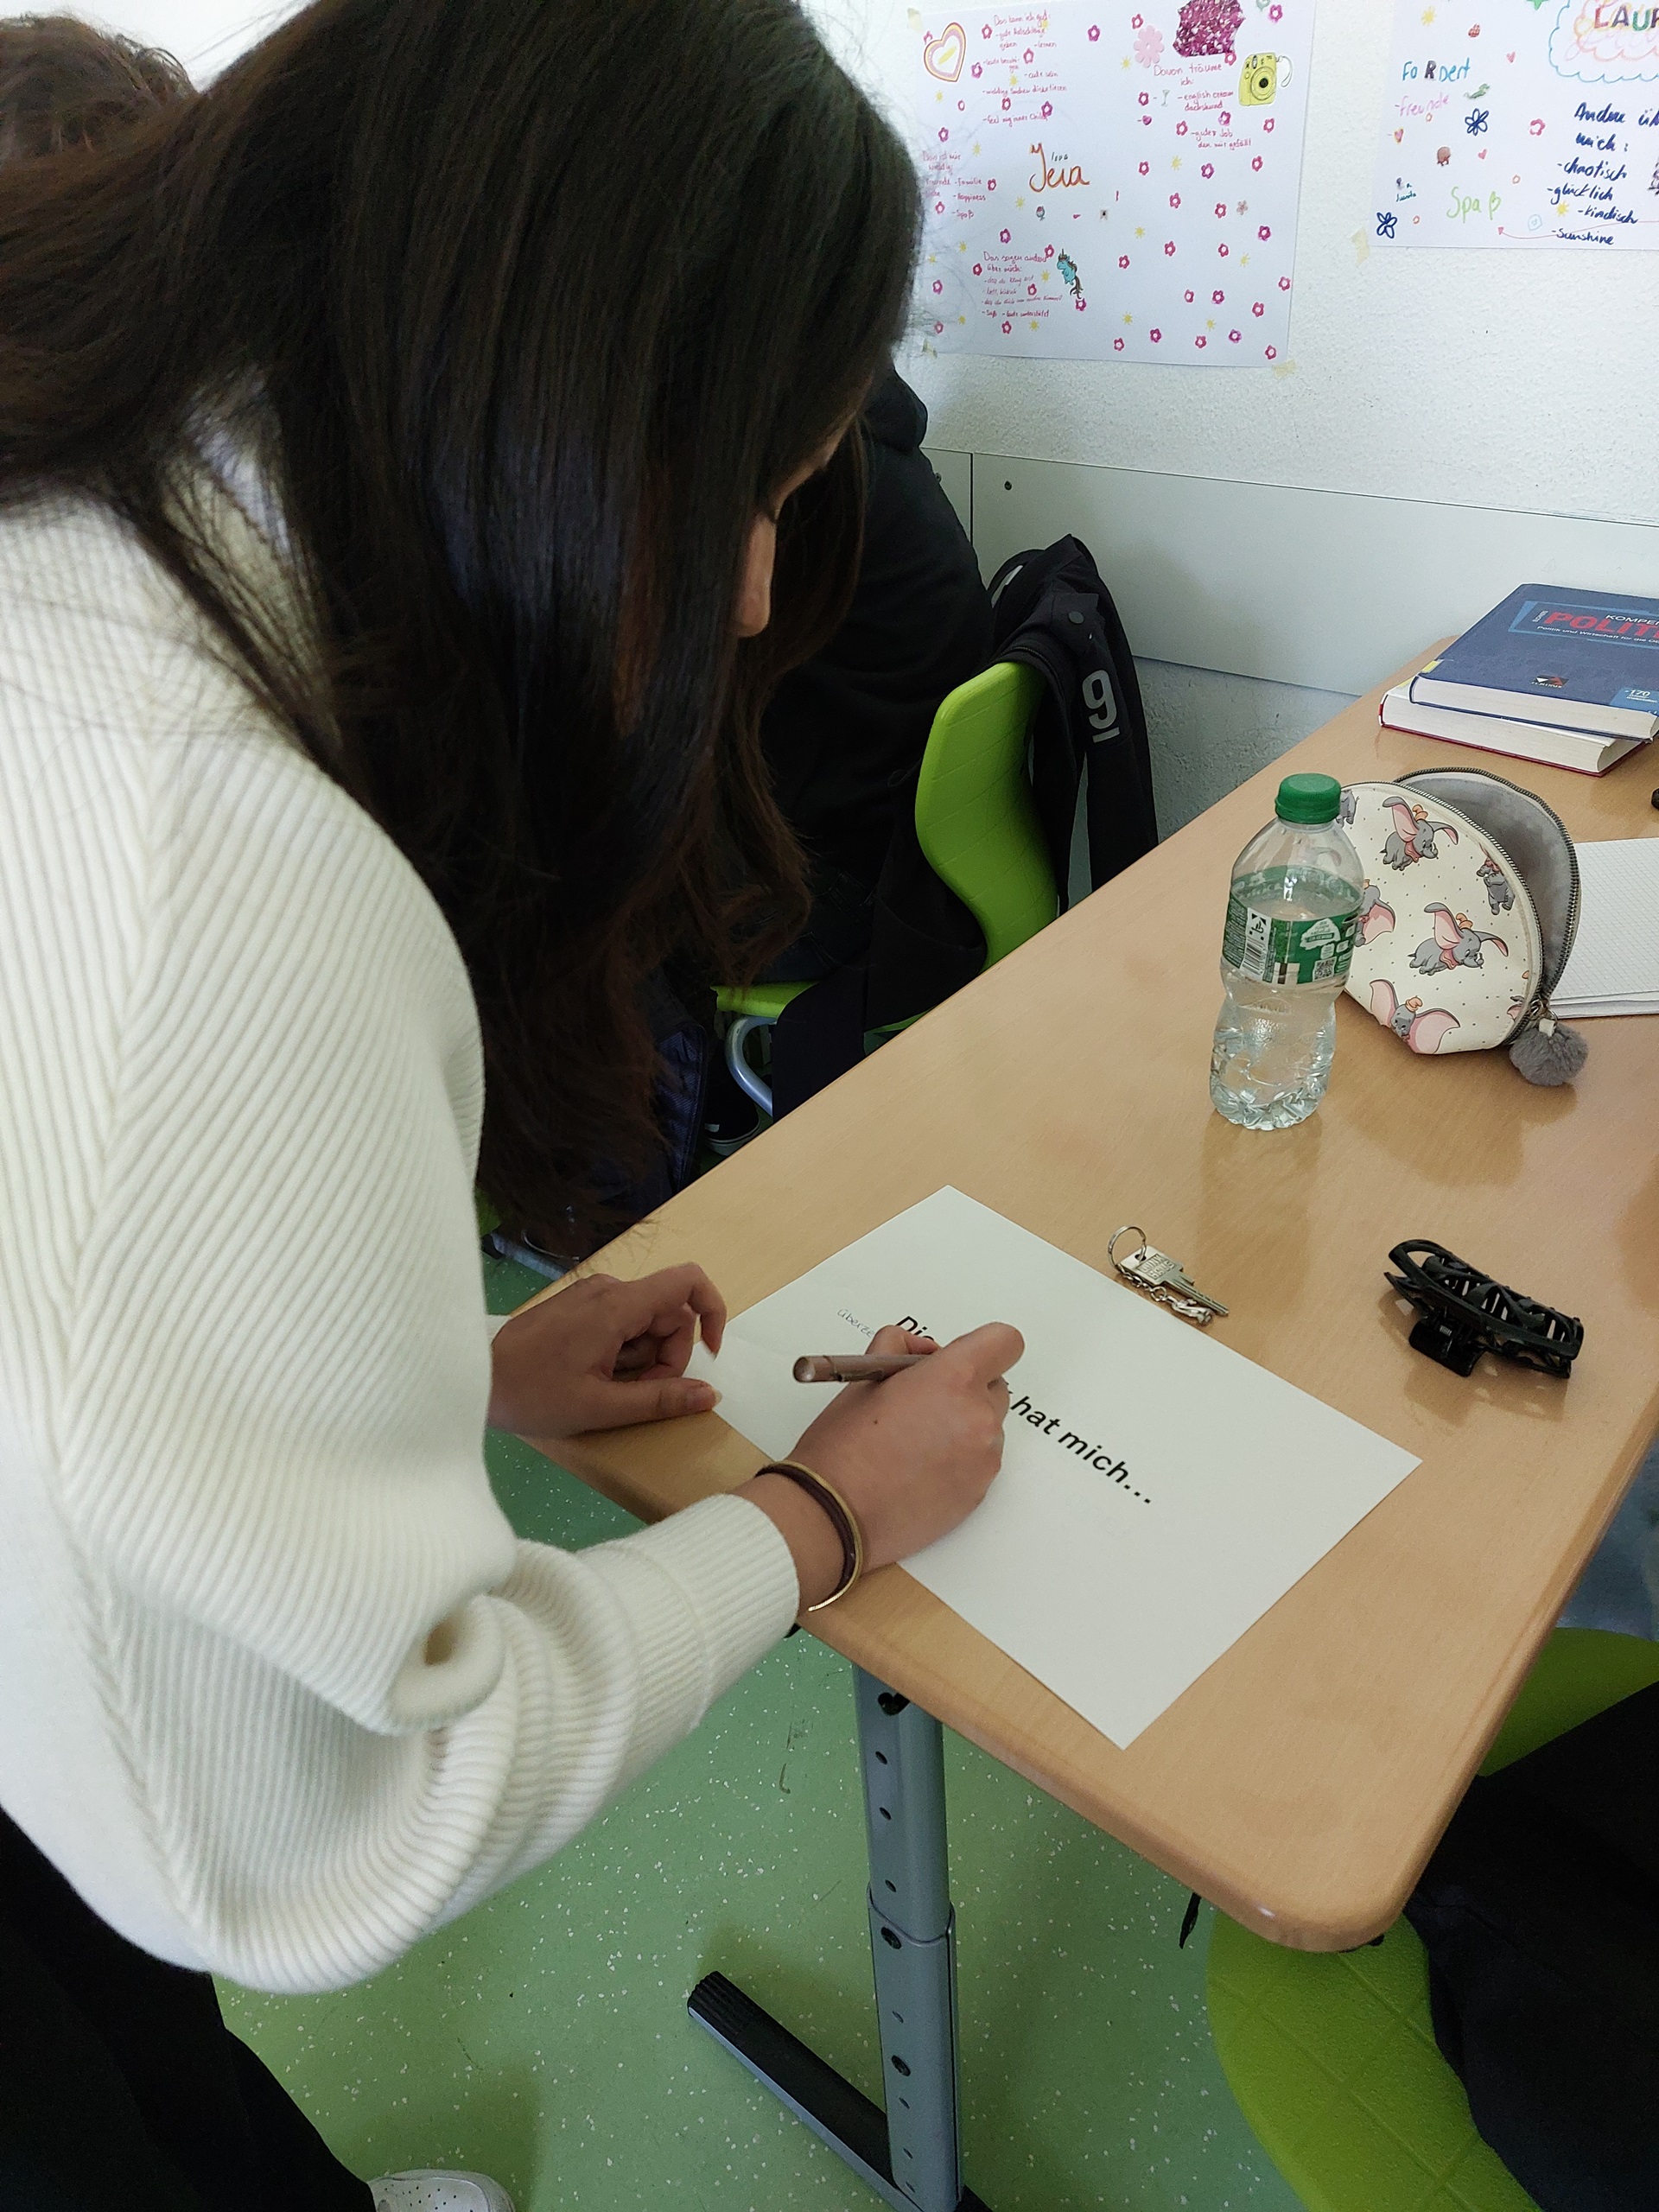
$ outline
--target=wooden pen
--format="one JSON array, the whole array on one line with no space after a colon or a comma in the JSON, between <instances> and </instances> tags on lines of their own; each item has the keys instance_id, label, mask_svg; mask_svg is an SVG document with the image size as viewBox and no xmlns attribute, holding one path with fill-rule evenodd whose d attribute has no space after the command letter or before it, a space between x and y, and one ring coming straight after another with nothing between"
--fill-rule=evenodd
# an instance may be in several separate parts
<instances>
[{"instance_id":1,"label":"wooden pen","mask_svg":"<svg viewBox=\"0 0 1659 2212\"><path fill-rule=\"evenodd\" d=\"M804 1383L844 1382L885 1380L934 1356L925 1354L887 1354L804 1355L795 1361L792 1372L796 1382Z\"/></svg>"}]
</instances>

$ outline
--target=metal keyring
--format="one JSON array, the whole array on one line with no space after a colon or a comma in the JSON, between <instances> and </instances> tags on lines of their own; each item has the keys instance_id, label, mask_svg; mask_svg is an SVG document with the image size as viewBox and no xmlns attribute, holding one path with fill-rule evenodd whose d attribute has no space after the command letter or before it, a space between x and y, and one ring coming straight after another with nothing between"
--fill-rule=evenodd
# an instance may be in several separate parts
<instances>
[{"instance_id":1,"label":"metal keyring","mask_svg":"<svg viewBox=\"0 0 1659 2212\"><path fill-rule=\"evenodd\" d=\"M1109 1241L1108 1251L1109 1260L1116 1268L1120 1265L1116 1259L1116 1243L1123 1237L1132 1233L1140 1239L1137 1250L1145 1249L1147 1243L1146 1232L1137 1224L1125 1224L1116 1230Z\"/></svg>"}]
</instances>

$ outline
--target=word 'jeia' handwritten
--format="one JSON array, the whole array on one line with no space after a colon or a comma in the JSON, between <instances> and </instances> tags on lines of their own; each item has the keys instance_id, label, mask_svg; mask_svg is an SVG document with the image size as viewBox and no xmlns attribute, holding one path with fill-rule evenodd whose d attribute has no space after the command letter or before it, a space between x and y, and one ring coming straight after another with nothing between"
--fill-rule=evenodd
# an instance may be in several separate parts
<instances>
[{"instance_id":1,"label":"word 'jeia' handwritten","mask_svg":"<svg viewBox=\"0 0 1659 2212\"><path fill-rule=\"evenodd\" d=\"M1051 160L1039 142L1030 146L1029 151L1037 156L1038 167L1029 180L1029 188L1037 193L1077 187L1086 187L1089 183L1078 163L1067 164L1064 154Z\"/></svg>"}]
</instances>

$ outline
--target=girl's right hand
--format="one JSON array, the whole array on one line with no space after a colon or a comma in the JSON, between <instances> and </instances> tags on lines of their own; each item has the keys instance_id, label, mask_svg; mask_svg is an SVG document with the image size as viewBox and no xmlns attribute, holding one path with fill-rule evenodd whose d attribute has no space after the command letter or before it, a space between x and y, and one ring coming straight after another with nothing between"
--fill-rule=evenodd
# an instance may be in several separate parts
<instances>
[{"instance_id":1,"label":"girl's right hand","mask_svg":"<svg viewBox=\"0 0 1659 2212\"><path fill-rule=\"evenodd\" d=\"M804 1433L791 1456L833 1484L856 1515L865 1533L867 1571L912 1554L958 1524L982 1501L1001 1463L1004 1421L1010 1401L1004 1375L1023 1354L1024 1340L1011 1325L988 1323L942 1348L893 1326L878 1331L869 1347L874 1352L928 1352L926 1363L882 1382L846 1385ZM803 1606L819 1602L841 1580L841 1549L823 1509L785 1477L761 1474L743 1492L779 1523L795 1554Z\"/></svg>"}]
</instances>

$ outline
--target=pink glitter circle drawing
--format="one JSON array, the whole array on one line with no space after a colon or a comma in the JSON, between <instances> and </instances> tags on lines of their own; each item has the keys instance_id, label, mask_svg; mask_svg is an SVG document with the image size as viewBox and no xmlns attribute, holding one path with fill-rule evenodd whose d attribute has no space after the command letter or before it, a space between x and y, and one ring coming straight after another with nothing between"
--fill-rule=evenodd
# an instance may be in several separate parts
<instances>
[{"instance_id":1,"label":"pink glitter circle drawing","mask_svg":"<svg viewBox=\"0 0 1659 2212\"><path fill-rule=\"evenodd\" d=\"M1270 226L1264 224L1258 227L1258 238L1263 241L1269 239L1272 235Z\"/></svg>"},{"instance_id":2,"label":"pink glitter circle drawing","mask_svg":"<svg viewBox=\"0 0 1659 2212\"><path fill-rule=\"evenodd\" d=\"M1224 55L1232 50L1235 36L1243 22L1243 10L1239 0L1187 0L1181 8L1173 49L1185 58L1209 55Z\"/></svg>"},{"instance_id":3,"label":"pink glitter circle drawing","mask_svg":"<svg viewBox=\"0 0 1659 2212\"><path fill-rule=\"evenodd\" d=\"M1170 195L1169 205L1173 209L1179 209L1181 204L1180 194L1177 193Z\"/></svg>"},{"instance_id":4,"label":"pink glitter circle drawing","mask_svg":"<svg viewBox=\"0 0 1659 2212\"><path fill-rule=\"evenodd\" d=\"M1202 333L1195 337L1194 343L1196 347L1201 349L1205 347L1207 341L1205 337Z\"/></svg>"},{"instance_id":5,"label":"pink glitter circle drawing","mask_svg":"<svg viewBox=\"0 0 1659 2212\"><path fill-rule=\"evenodd\" d=\"M1282 291L1288 291L1291 288L1291 278L1286 275L1279 279L1279 289Z\"/></svg>"},{"instance_id":6,"label":"pink glitter circle drawing","mask_svg":"<svg viewBox=\"0 0 1659 2212\"><path fill-rule=\"evenodd\" d=\"M1263 316L1265 313L1265 307L1263 302L1258 301L1253 304L1252 312L1254 316L1259 318Z\"/></svg>"},{"instance_id":7,"label":"pink glitter circle drawing","mask_svg":"<svg viewBox=\"0 0 1659 2212\"><path fill-rule=\"evenodd\" d=\"M1121 337L1114 340L1114 350L1120 353L1124 350L1125 342Z\"/></svg>"},{"instance_id":8,"label":"pink glitter circle drawing","mask_svg":"<svg viewBox=\"0 0 1659 2212\"><path fill-rule=\"evenodd\" d=\"M1161 341L1161 330L1154 327L1149 333L1150 340L1155 343Z\"/></svg>"},{"instance_id":9,"label":"pink glitter circle drawing","mask_svg":"<svg viewBox=\"0 0 1659 2212\"><path fill-rule=\"evenodd\" d=\"M1121 270L1127 270L1130 264L1130 257L1127 255L1120 255L1118 264Z\"/></svg>"},{"instance_id":10,"label":"pink glitter circle drawing","mask_svg":"<svg viewBox=\"0 0 1659 2212\"><path fill-rule=\"evenodd\" d=\"M1185 302L1189 304L1193 303L1195 296L1191 289L1185 291Z\"/></svg>"},{"instance_id":11,"label":"pink glitter circle drawing","mask_svg":"<svg viewBox=\"0 0 1659 2212\"><path fill-rule=\"evenodd\" d=\"M1224 289L1217 289L1212 293L1211 299L1213 304L1224 304L1225 296Z\"/></svg>"},{"instance_id":12,"label":"pink glitter circle drawing","mask_svg":"<svg viewBox=\"0 0 1659 2212\"><path fill-rule=\"evenodd\" d=\"M1173 257L1177 250L1175 242L1168 241L1165 243L1164 251L1166 257Z\"/></svg>"},{"instance_id":13,"label":"pink glitter circle drawing","mask_svg":"<svg viewBox=\"0 0 1659 2212\"><path fill-rule=\"evenodd\" d=\"M1089 28L1088 36L1090 42L1098 42L1100 33L1098 26L1092 26Z\"/></svg>"},{"instance_id":14,"label":"pink glitter circle drawing","mask_svg":"<svg viewBox=\"0 0 1659 2212\"><path fill-rule=\"evenodd\" d=\"M942 281L935 280L932 286L932 289L935 295L941 295L944 288Z\"/></svg>"},{"instance_id":15,"label":"pink glitter circle drawing","mask_svg":"<svg viewBox=\"0 0 1659 2212\"><path fill-rule=\"evenodd\" d=\"M1271 361L1277 358L1277 348L1272 346L1265 347L1265 358Z\"/></svg>"},{"instance_id":16,"label":"pink glitter circle drawing","mask_svg":"<svg viewBox=\"0 0 1659 2212\"><path fill-rule=\"evenodd\" d=\"M1241 340L1242 333L1237 329L1233 329L1229 334L1230 342L1237 343Z\"/></svg>"}]
</instances>

